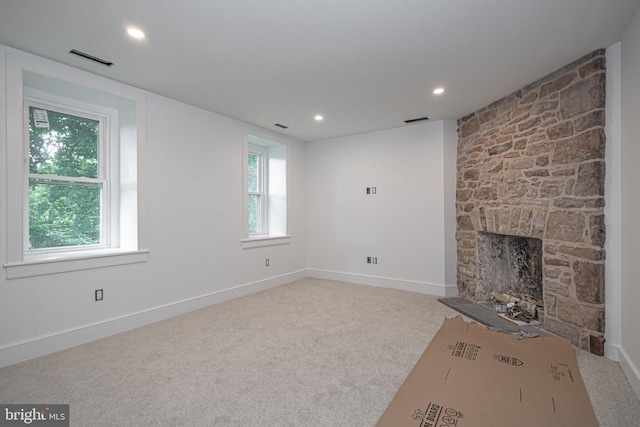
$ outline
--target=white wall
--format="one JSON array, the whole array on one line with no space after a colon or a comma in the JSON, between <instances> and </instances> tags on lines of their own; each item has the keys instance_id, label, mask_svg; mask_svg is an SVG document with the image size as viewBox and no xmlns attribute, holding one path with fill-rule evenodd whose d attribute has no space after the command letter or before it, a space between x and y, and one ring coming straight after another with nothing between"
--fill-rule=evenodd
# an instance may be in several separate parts
<instances>
[{"instance_id":1,"label":"white wall","mask_svg":"<svg viewBox=\"0 0 640 427\"><path fill-rule=\"evenodd\" d=\"M448 282L445 248L455 244L450 223L445 222L445 213L455 219L453 200L450 194L445 194L445 177L449 186L455 181L455 156L451 156L451 147L445 148L445 133L449 138L446 142L455 144L457 139L449 137L456 125L446 122L433 122L309 143L307 150L308 187L308 263L310 275L373 285L390 287L440 295L450 295L458 293L454 282ZM373 265L366 262L368 256L377 257L378 263ZM376 194L366 195L366 187L376 187ZM451 206L445 205L445 199Z\"/></svg>"},{"instance_id":2,"label":"white wall","mask_svg":"<svg viewBox=\"0 0 640 427\"><path fill-rule=\"evenodd\" d=\"M638 259L640 236L640 168L637 163L640 158L640 89L640 11L638 9L621 43L621 70L622 132L621 162L622 222L622 287L621 291L622 309L622 321L620 363L636 392L640 397L640 334L638 330L640 323L638 319L640 299L640 270Z\"/></svg>"},{"instance_id":3,"label":"white wall","mask_svg":"<svg viewBox=\"0 0 640 427\"><path fill-rule=\"evenodd\" d=\"M457 225L456 212L457 156L457 146L458 140L457 125L457 121L452 120L444 122L444 204L445 256L445 283L448 285L453 285L457 287L457 242L455 237Z\"/></svg>"},{"instance_id":4,"label":"white wall","mask_svg":"<svg viewBox=\"0 0 640 427\"><path fill-rule=\"evenodd\" d=\"M613 360L619 360L619 351L621 343L621 243L622 228L621 217L622 204L621 185L621 93L621 77L620 73L621 59L621 43L617 43L607 49L606 56L607 60L606 103L606 142L605 159L606 163L605 192L605 217L606 237L605 246L606 254L605 279L605 356Z\"/></svg>"},{"instance_id":5,"label":"white wall","mask_svg":"<svg viewBox=\"0 0 640 427\"><path fill-rule=\"evenodd\" d=\"M20 279L7 280L5 271L0 270L0 366L37 356L251 292L291 281L306 276L306 144L293 140L288 141L288 232L292 236L290 244L242 250L242 138L258 129L246 124L144 91L147 102L147 122L148 222L149 260L145 263ZM0 261L6 262L6 187L0 185ZM0 46L0 115L6 124L5 53L26 54ZM6 183L5 145L22 142L7 141L4 123L0 137L0 182ZM94 289L104 288L104 301L94 302ZM270 267L265 267L265 258L270 258ZM261 135L270 133L259 129Z\"/></svg>"}]
</instances>

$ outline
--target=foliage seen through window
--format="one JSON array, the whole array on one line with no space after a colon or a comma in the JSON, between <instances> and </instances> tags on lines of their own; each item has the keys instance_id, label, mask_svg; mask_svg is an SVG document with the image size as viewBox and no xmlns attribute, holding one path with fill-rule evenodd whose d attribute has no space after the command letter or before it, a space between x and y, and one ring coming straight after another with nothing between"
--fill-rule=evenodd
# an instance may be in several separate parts
<instances>
[{"instance_id":1,"label":"foliage seen through window","mask_svg":"<svg viewBox=\"0 0 640 427\"><path fill-rule=\"evenodd\" d=\"M68 114L38 107L29 106L29 245L31 249L36 249L90 245L97 245L101 243L101 200L104 184L100 175L100 134L100 120Z\"/></svg>"}]
</instances>

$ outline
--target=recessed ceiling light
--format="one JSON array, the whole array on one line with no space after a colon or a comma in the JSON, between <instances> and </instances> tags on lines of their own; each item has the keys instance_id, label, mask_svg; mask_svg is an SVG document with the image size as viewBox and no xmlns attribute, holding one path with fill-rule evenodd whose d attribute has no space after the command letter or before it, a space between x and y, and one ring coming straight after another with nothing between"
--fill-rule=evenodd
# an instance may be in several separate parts
<instances>
[{"instance_id":1,"label":"recessed ceiling light","mask_svg":"<svg viewBox=\"0 0 640 427\"><path fill-rule=\"evenodd\" d=\"M145 33L141 30L137 28L133 27L128 27L127 29L127 33L133 38L139 40L143 39L146 37Z\"/></svg>"},{"instance_id":2,"label":"recessed ceiling light","mask_svg":"<svg viewBox=\"0 0 640 427\"><path fill-rule=\"evenodd\" d=\"M442 94L446 91L445 90L444 88L437 88L433 90L433 94L438 95Z\"/></svg>"},{"instance_id":3,"label":"recessed ceiling light","mask_svg":"<svg viewBox=\"0 0 640 427\"><path fill-rule=\"evenodd\" d=\"M321 121L325 118L321 115L317 115L313 118L317 121Z\"/></svg>"}]
</instances>

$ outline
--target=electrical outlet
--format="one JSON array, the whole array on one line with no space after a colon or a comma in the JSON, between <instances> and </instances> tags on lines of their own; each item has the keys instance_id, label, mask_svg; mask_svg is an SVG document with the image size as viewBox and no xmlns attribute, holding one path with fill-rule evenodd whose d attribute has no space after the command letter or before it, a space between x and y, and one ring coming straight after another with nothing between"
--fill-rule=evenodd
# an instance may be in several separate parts
<instances>
[{"instance_id":1,"label":"electrical outlet","mask_svg":"<svg viewBox=\"0 0 640 427\"><path fill-rule=\"evenodd\" d=\"M95 290L95 301L102 301L103 299L103 289L99 289Z\"/></svg>"},{"instance_id":2,"label":"electrical outlet","mask_svg":"<svg viewBox=\"0 0 640 427\"><path fill-rule=\"evenodd\" d=\"M377 257L372 257L372 264L377 264Z\"/></svg>"},{"instance_id":3,"label":"electrical outlet","mask_svg":"<svg viewBox=\"0 0 640 427\"><path fill-rule=\"evenodd\" d=\"M268 266L266 267L270 266L270 261L268 257L265 261L265 266Z\"/></svg>"},{"instance_id":4,"label":"electrical outlet","mask_svg":"<svg viewBox=\"0 0 640 427\"><path fill-rule=\"evenodd\" d=\"M372 257L368 256L367 259L367 263L370 264L372 263Z\"/></svg>"}]
</instances>

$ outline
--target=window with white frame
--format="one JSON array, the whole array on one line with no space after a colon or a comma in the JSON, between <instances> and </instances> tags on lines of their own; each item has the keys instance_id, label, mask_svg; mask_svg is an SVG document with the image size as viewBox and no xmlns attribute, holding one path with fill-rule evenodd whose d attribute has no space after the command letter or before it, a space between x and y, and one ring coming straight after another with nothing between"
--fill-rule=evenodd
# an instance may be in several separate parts
<instances>
[{"instance_id":1,"label":"window with white frame","mask_svg":"<svg viewBox=\"0 0 640 427\"><path fill-rule=\"evenodd\" d=\"M144 98L136 92L127 97L128 91L119 85L76 70L38 60L28 60L16 55L7 55L7 70L7 235L8 249L5 267L8 279L142 262L147 259L146 238L146 223L142 221L146 195L144 178L145 158L143 131ZM30 70L42 68L42 73Z\"/></svg>"},{"instance_id":2,"label":"window with white frame","mask_svg":"<svg viewBox=\"0 0 640 427\"><path fill-rule=\"evenodd\" d=\"M286 243L290 240L287 234L287 211L286 176L287 172L286 159L286 144L272 139L253 135L249 135L245 140L244 159L244 204L243 247L250 247Z\"/></svg>"},{"instance_id":3,"label":"window with white frame","mask_svg":"<svg viewBox=\"0 0 640 427\"><path fill-rule=\"evenodd\" d=\"M108 169L109 159L106 147L109 140L109 117L43 103L27 98L25 102L25 123L29 128L25 132L29 166L25 169L28 186L28 205L25 235L25 248L33 253L58 249L89 247L106 247L111 242L108 235L110 220L109 207L112 197L109 191L110 186Z\"/></svg>"},{"instance_id":4,"label":"window with white frame","mask_svg":"<svg viewBox=\"0 0 640 427\"><path fill-rule=\"evenodd\" d=\"M267 217L268 209L267 205L268 175L268 153L267 148L251 144L249 145L248 160L248 232L249 236L268 235L268 224Z\"/></svg>"}]
</instances>

